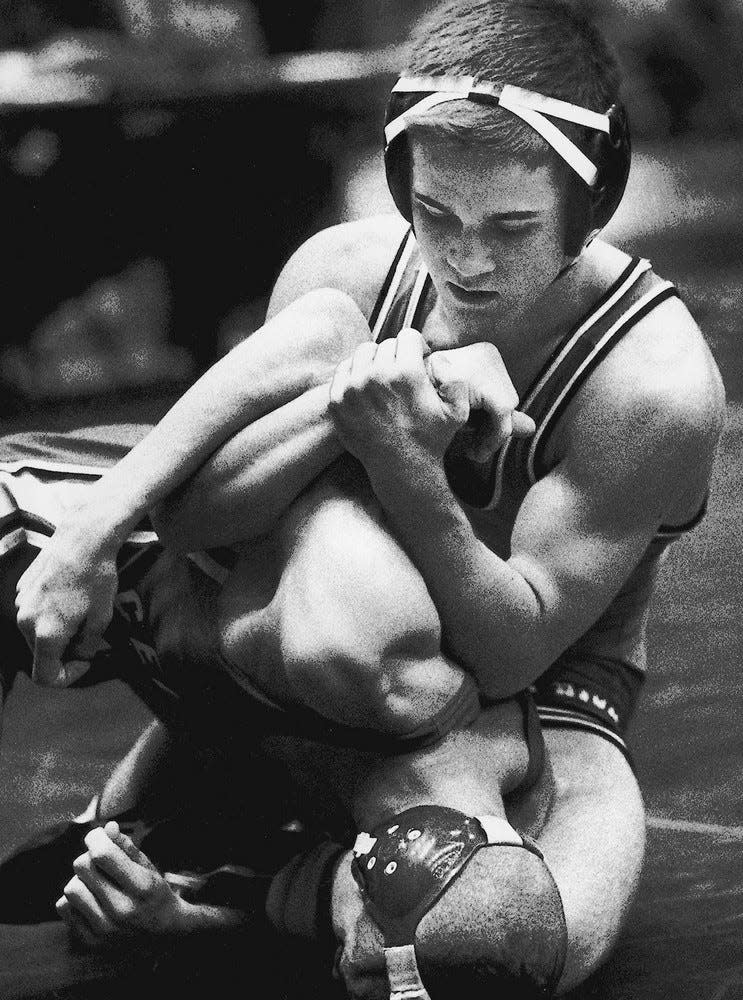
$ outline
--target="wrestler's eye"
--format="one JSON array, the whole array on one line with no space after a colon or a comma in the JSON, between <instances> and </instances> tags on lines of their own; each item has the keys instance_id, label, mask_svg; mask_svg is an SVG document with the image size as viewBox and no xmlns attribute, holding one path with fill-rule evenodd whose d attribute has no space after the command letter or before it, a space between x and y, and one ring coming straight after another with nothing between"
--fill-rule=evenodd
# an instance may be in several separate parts
<instances>
[{"instance_id":1,"label":"wrestler's eye","mask_svg":"<svg viewBox=\"0 0 743 1000\"><path fill-rule=\"evenodd\" d=\"M396 871L397 867L397 863L391 860L385 868L383 872L387 875L391 875Z\"/></svg>"},{"instance_id":2,"label":"wrestler's eye","mask_svg":"<svg viewBox=\"0 0 743 1000\"><path fill-rule=\"evenodd\" d=\"M421 835L421 831L417 829L413 829L408 831L407 835L407 839L411 841L418 839Z\"/></svg>"},{"instance_id":3,"label":"wrestler's eye","mask_svg":"<svg viewBox=\"0 0 743 1000\"><path fill-rule=\"evenodd\" d=\"M433 224L438 226L459 227L460 225L457 216L450 212L415 197L414 199L415 203L419 209L429 220Z\"/></svg>"}]
</instances>

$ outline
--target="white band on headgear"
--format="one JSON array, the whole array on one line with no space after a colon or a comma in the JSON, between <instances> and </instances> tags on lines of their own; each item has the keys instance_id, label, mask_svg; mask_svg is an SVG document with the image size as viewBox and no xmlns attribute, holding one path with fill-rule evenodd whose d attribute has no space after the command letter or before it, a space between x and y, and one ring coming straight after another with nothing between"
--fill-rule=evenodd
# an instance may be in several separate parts
<instances>
[{"instance_id":1,"label":"white band on headgear","mask_svg":"<svg viewBox=\"0 0 743 1000\"><path fill-rule=\"evenodd\" d=\"M387 124L385 131L385 140L387 146L407 128L411 117L425 113L435 107L450 101L471 99L479 95L493 98L502 107L519 117L542 136L555 151L582 179L589 187L595 184L598 172L594 163L544 115L552 117L610 134L609 116L541 94L508 84L503 86L485 81L476 84L473 77L443 77L401 77L393 88L392 93L424 93L428 95Z\"/></svg>"}]
</instances>

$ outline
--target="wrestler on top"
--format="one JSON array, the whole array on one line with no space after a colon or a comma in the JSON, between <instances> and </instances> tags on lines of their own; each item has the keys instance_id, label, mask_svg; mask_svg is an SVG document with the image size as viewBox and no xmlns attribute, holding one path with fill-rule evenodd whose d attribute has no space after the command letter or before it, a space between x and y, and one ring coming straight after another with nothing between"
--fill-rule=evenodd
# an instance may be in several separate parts
<instances>
[{"instance_id":1,"label":"wrestler on top","mask_svg":"<svg viewBox=\"0 0 743 1000\"><path fill-rule=\"evenodd\" d=\"M696 326L669 283L596 235L619 202L629 166L629 137L613 61L597 34L562 2L470 2L442 4L421 26L388 113L386 163L393 194L404 218L372 219L326 230L298 251L277 281L266 326L207 373L150 434L89 490L18 584L19 625L33 648L35 676L46 683L67 683L82 675L112 611L117 550L145 512L151 511L165 544L189 550L261 539L307 499L304 489L346 451L361 464L384 529L398 540L429 595L436 615L402 622L389 679L401 679L401 700L380 702L382 726L397 732L419 725L416 708L429 689L402 647L413 635L413 664L435 659L445 689L453 673L473 678L482 697L503 700L533 685L559 788L539 841L560 891L568 930L567 986L595 966L614 939L637 879L644 841L639 793L624 756L624 733L646 667L644 638L650 592L667 543L700 519L724 403L719 376ZM271 700L293 697L344 724L358 725L378 639L358 653L364 601L385 582L366 579L355 596L337 545L323 569L325 584L337 584L345 633L288 586L283 603L249 604L260 591L260 568L245 546L225 590L236 627L221 637L225 658ZM589 794L576 794L590 757L603 763ZM259 630L271 652L261 665L252 658ZM305 522L299 514L288 535L301 551ZM618 828L607 827L607 801L624 816ZM286 650L297 635L314 645Z\"/></svg>"}]
</instances>

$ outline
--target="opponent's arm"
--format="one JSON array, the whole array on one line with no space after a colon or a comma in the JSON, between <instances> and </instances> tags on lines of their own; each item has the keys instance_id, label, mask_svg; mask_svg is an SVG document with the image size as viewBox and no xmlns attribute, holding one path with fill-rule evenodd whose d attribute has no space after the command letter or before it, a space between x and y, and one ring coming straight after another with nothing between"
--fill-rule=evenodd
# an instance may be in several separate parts
<instances>
[{"instance_id":1,"label":"opponent's arm","mask_svg":"<svg viewBox=\"0 0 743 1000\"><path fill-rule=\"evenodd\" d=\"M189 551L250 540L268 531L305 486L319 475L343 450L327 412L328 386L324 384L307 392L238 432L218 449L194 476L164 499L151 513L153 524L163 542L174 550Z\"/></svg>"},{"instance_id":2,"label":"opponent's arm","mask_svg":"<svg viewBox=\"0 0 743 1000\"><path fill-rule=\"evenodd\" d=\"M117 583L115 562L118 549L141 516L195 472L218 446L237 431L327 381L339 359L370 333L365 319L349 295L331 288L308 292L282 310L262 328L208 371L177 403L145 439L89 489L83 504L69 511L46 547L19 581L17 598L18 624L34 654L34 678L44 683L66 685L84 673L110 618ZM321 452L308 467L294 473L308 481L332 454L330 429L326 425ZM307 445L312 452L315 442L311 408L292 412L300 420L309 420ZM76 657L63 666L61 658L74 636Z\"/></svg>"},{"instance_id":3,"label":"opponent's arm","mask_svg":"<svg viewBox=\"0 0 743 1000\"><path fill-rule=\"evenodd\" d=\"M392 527L423 576L440 616L449 653L473 673L484 692L502 698L528 686L560 653L598 618L639 560L670 506L685 494L692 476L696 498L701 500L721 422L722 392L714 364L685 368L673 380L666 372L656 385L653 372L642 386L636 379L614 388L614 397L600 393L598 401L584 401L556 468L531 489L519 512L512 536L510 558L502 559L480 541L447 482L442 459L454 425L462 423L468 409L456 392L444 399L430 390L418 345L415 359L410 345L367 366L367 372L347 373L337 383L333 413L345 444L362 462Z\"/></svg>"},{"instance_id":4,"label":"opponent's arm","mask_svg":"<svg viewBox=\"0 0 743 1000\"><path fill-rule=\"evenodd\" d=\"M160 503L152 515L156 530L168 546L185 551L248 540L268 531L299 492L343 451L328 410L329 384L313 389L249 425L222 445L195 475ZM493 452L509 433L530 434L535 428L530 418L512 409L518 401L515 390L503 404L482 391L478 376L487 371L487 361L503 364L491 345L475 344L465 348L431 353L426 360L427 375L438 385L454 370L467 384L468 406L478 408L483 416L471 437L471 451L475 456Z\"/></svg>"}]
</instances>

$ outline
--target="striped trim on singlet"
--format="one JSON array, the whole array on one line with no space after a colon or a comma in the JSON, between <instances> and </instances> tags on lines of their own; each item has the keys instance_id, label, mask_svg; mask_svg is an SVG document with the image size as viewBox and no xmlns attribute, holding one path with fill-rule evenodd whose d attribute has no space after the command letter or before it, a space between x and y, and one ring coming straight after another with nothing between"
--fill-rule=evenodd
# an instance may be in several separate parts
<instances>
[{"instance_id":1,"label":"striped trim on singlet","mask_svg":"<svg viewBox=\"0 0 743 1000\"><path fill-rule=\"evenodd\" d=\"M524 494L550 471L545 458L550 438L570 403L593 371L634 326L664 301L678 295L674 285L655 276L648 260L634 257L615 281L561 341L520 401L519 408L534 419L537 432L529 439L510 438L500 450L491 470L490 480L475 506L490 510L498 505L506 480L511 489L520 487ZM431 307L432 287L430 277L420 257L412 232L408 231L402 240L373 314L372 334L377 342L394 336L405 326L421 326L424 313ZM704 515L704 507L685 525L659 527L656 537L671 539L694 527Z\"/></svg>"}]
</instances>

